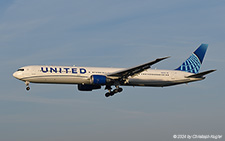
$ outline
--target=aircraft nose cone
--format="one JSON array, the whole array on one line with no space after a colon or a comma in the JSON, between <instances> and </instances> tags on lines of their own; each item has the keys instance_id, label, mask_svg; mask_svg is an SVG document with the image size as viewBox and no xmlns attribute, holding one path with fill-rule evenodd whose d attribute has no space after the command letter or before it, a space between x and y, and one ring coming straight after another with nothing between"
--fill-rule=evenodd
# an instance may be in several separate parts
<instances>
[{"instance_id":1,"label":"aircraft nose cone","mask_svg":"<svg viewBox=\"0 0 225 141\"><path fill-rule=\"evenodd\" d=\"M18 72L14 72L13 74L13 78L14 77L18 79Z\"/></svg>"},{"instance_id":2,"label":"aircraft nose cone","mask_svg":"<svg viewBox=\"0 0 225 141\"><path fill-rule=\"evenodd\" d=\"M13 77L17 78L16 77L16 72L14 72L13 75Z\"/></svg>"}]
</instances>

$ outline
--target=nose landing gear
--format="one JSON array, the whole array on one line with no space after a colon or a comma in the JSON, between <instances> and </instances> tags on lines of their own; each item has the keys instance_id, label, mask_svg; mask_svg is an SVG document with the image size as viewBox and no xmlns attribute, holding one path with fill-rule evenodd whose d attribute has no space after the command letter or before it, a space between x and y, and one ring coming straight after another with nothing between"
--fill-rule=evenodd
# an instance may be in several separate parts
<instances>
[{"instance_id":1,"label":"nose landing gear","mask_svg":"<svg viewBox=\"0 0 225 141\"><path fill-rule=\"evenodd\" d=\"M29 83L31 82L27 81L25 83L26 86L26 90L29 91L30 90Z\"/></svg>"}]
</instances>

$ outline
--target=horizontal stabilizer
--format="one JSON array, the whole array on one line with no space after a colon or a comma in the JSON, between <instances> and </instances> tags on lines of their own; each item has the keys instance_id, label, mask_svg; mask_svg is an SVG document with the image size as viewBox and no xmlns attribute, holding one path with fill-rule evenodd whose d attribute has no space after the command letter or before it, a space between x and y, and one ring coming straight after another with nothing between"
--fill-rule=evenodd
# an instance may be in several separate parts
<instances>
[{"instance_id":1,"label":"horizontal stabilizer","mask_svg":"<svg viewBox=\"0 0 225 141\"><path fill-rule=\"evenodd\" d=\"M215 70L211 70L207 71L199 73L185 77L188 78L200 78L207 74L211 73L212 72L217 71Z\"/></svg>"}]
</instances>

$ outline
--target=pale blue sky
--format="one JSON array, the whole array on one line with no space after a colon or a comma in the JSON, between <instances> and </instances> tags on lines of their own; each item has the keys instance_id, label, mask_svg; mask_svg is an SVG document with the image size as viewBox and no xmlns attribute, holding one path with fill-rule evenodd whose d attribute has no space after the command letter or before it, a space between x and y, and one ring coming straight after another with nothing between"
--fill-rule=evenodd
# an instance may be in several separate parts
<instances>
[{"instance_id":1,"label":"pale blue sky","mask_svg":"<svg viewBox=\"0 0 225 141\"><path fill-rule=\"evenodd\" d=\"M0 108L0 139L6 141L59 141L63 140L72 141L76 140L81 141L113 141L118 140L129 141L156 140L154 141L173 140L173 134L214 134L225 135L225 115L224 111L225 105L225 92L224 81L225 59L224 55L225 49L225 0L173 0L169 1L163 0L116 0L112 1L106 0L84 0L80 1L68 0L41 0L37 1L27 0L2 0L0 4L0 61L1 65ZM123 93L109 98L104 97L105 89L91 92L80 92L75 85L53 85L31 84L31 92L26 92L24 83L12 77L12 73L22 66L43 64L52 65L68 65L110 67L132 67L153 60L158 57L171 56L172 57L153 66L158 69L173 69L179 66L201 43L208 43L209 47L202 66L201 71L212 69L218 69L215 73L209 74L205 80L189 84L164 88L138 87L124 87Z\"/></svg>"}]
</instances>

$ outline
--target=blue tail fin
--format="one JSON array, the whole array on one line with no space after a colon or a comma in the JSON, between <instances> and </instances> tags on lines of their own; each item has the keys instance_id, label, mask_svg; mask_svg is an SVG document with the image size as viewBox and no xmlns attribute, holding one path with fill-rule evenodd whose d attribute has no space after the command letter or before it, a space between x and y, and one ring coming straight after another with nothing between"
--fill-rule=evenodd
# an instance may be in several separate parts
<instances>
[{"instance_id":1,"label":"blue tail fin","mask_svg":"<svg viewBox=\"0 0 225 141\"><path fill-rule=\"evenodd\" d=\"M192 54L184 63L183 61L183 64L176 69L175 70L185 71L187 72L194 73L198 73L201 65L203 61L206 51L208 47L208 44L201 44Z\"/></svg>"}]
</instances>

